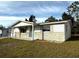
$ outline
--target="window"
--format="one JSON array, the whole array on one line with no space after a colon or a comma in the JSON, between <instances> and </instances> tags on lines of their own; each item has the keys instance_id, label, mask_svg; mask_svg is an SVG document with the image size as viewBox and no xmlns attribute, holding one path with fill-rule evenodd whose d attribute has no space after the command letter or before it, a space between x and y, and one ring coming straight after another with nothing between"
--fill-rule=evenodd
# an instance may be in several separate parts
<instances>
[{"instance_id":1,"label":"window","mask_svg":"<svg viewBox=\"0 0 79 59\"><path fill-rule=\"evenodd\" d=\"M44 25L43 27L43 31L50 31L50 25Z\"/></svg>"},{"instance_id":2,"label":"window","mask_svg":"<svg viewBox=\"0 0 79 59\"><path fill-rule=\"evenodd\" d=\"M25 33L26 31L26 27L21 27L20 30L21 33Z\"/></svg>"}]
</instances>

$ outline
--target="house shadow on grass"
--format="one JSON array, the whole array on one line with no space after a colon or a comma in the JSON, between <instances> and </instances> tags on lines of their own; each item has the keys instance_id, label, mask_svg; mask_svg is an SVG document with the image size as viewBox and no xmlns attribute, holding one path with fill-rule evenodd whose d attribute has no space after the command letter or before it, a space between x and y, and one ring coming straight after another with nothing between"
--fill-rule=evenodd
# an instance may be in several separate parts
<instances>
[{"instance_id":1,"label":"house shadow on grass","mask_svg":"<svg viewBox=\"0 0 79 59\"><path fill-rule=\"evenodd\" d=\"M72 37L67 40L68 41L79 41L79 36L70 36Z\"/></svg>"}]
</instances>

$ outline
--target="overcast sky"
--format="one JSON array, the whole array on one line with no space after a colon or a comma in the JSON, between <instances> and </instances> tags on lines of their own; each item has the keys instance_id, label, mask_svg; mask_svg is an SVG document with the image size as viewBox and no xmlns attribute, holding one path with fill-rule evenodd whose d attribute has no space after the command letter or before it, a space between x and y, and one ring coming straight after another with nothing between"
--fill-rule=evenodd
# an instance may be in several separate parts
<instances>
[{"instance_id":1,"label":"overcast sky","mask_svg":"<svg viewBox=\"0 0 79 59\"><path fill-rule=\"evenodd\" d=\"M25 20L26 17L27 19L31 16L29 15L33 15L31 14L35 15L38 22L41 22L48 18L49 16L53 16L58 19L61 18L63 12L67 11L67 7L73 2L71 1L7 1L1 2L0 0L0 24L1 24L7 27L8 26L19 20Z\"/></svg>"}]
</instances>

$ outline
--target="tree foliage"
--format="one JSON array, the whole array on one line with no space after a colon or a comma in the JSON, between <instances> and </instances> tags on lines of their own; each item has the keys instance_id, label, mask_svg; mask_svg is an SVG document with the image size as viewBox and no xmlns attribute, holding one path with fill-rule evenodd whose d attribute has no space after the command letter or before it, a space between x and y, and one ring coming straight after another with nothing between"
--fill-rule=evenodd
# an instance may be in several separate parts
<instances>
[{"instance_id":1,"label":"tree foliage","mask_svg":"<svg viewBox=\"0 0 79 59\"><path fill-rule=\"evenodd\" d=\"M68 10L69 14L73 14L74 12L79 11L79 8L78 4L79 6L79 1L76 1L72 3L68 8Z\"/></svg>"},{"instance_id":2,"label":"tree foliage","mask_svg":"<svg viewBox=\"0 0 79 59\"><path fill-rule=\"evenodd\" d=\"M0 29L3 29L4 28L3 25L0 25Z\"/></svg>"},{"instance_id":3,"label":"tree foliage","mask_svg":"<svg viewBox=\"0 0 79 59\"><path fill-rule=\"evenodd\" d=\"M70 15L68 15L68 14L64 12L62 15L62 19L65 20L71 20L72 26L74 22L74 18Z\"/></svg>"},{"instance_id":4,"label":"tree foliage","mask_svg":"<svg viewBox=\"0 0 79 59\"><path fill-rule=\"evenodd\" d=\"M54 22L56 19L52 16L49 17L49 18L44 21L46 22Z\"/></svg>"},{"instance_id":5,"label":"tree foliage","mask_svg":"<svg viewBox=\"0 0 79 59\"><path fill-rule=\"evenodd\" d=\"M26 17L25 21L28 21Z\"/></svg>"},{"instance_id":6,"label":"tree foliage","mask_svg":"<svg viewBox=\"0 0 79 59\"><path fill-rule=\"evenodd\" d=\"M62 19L64 20L68 20L72 18L72 16L67 14L67 13L64 12L62 15Z\"/></svg>"},{"instance_id":7,"label":"tree foliage","mask_svg":"<svg viewBox=\"0 0 79 59\"><path fill-rule=\"evenodd\" d=\"M76 17L77 20L79 17L79 1L76 1L72 3L68 8L68 13L74 17Z\"/></svg>"},{"instance_id":8,"label":"tree foliage","mask_svg":"<svg viewBox=\"0 0 79 59\"><path fill-rule=\"evenodd\" d=\"M29 19L30 22L32 22L36 21L35 18L34 14L33 16L32 14Z\"/></svg>"}]
</instances>

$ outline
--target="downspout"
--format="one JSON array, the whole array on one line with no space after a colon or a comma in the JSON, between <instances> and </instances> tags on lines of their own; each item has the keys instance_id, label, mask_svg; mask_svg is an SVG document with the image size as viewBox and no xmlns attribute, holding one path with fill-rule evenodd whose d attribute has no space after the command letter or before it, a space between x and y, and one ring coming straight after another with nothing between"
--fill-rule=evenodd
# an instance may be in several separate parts
<instances>
[{"instance_id":1,"label":"downspout","mask_svg":"<svg viewBox=\"0 0 79 59\"><path fill-rule=\"evenodd\" d=\"M33 21L32 28L32 40L34 40L34 23Z\"/></svg>"}]
</instances>

